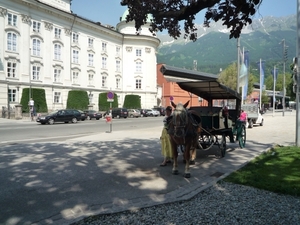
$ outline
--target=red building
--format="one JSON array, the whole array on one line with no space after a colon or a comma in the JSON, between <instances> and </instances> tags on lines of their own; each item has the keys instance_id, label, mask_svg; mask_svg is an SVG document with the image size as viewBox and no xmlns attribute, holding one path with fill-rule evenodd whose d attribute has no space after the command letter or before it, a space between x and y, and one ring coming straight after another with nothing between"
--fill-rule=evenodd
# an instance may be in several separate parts
<instances>
[{"instance_id":1,"label":"red building","mask_svg":"<svg viewBox=\"0 0 300 225\"><path fill-rule=\"evenodd\" d=\"M190 100L189 107L194 106L206 106L208 102L191 93L181 89L176 82L192 81L211 80L217 80L217 75L205 73L197 71L189 70L168 66L164 64L157 64L157 83L161 91L161 106L165 107L170 105L171 100L172 98L175 104L180 102L184 104L186 102Z\"/></svg>"}]
</instances>

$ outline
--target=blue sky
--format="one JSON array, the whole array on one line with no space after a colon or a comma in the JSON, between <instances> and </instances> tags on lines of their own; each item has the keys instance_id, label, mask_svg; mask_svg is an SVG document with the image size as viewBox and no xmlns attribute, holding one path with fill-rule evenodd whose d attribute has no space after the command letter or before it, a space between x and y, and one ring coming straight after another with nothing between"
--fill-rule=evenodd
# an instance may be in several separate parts
<instances>
[{"instance_id":1,"label":"blue sky","mask_svg":"<svg viewBox=\"0 0 300 225\"><path fill-rule=\"evenodd\" d=\"M103 24L108 24L114 26L119 22L119 18L122 16L126 9L126 7L120 5L120 0L72 0L71 10L78 15L79 15L96 22L100 22ZM297 0L264 0L260 8L259 13L256 14L255 18L261 18L267 16L275 16L277 17L291 15L296 15L297 5ZM205 10L197 15L196 23L199 24L203 23L203 21Z\"/></svg>"}]
</instances>

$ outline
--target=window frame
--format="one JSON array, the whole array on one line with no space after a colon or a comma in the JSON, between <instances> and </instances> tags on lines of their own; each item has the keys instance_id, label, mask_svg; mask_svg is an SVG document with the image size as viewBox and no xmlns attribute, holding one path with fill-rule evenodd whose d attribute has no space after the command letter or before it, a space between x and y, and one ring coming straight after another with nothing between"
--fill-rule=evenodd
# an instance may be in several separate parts
<instances>
[{"instance_id":1,"label":"window frame","mask_svg":"<svg viewBox=\"0 0 300 225\"><path fill-rule=\"evenodd\" d=\"M7 36L6 34L7 40L7 50L10 51L16 52L17 50L17 34L14 32L7 32ZM9 37L10 36L12 37Z\"/></svg>"},{"instance_id":2,"label":"window frame","mask_svg":"<svg viewBox=\"0 0 300 225\"><path fill-rule=\"evenodd\" d=\"M80 64L79 63L79 50L73 49L72 52L72 63Z\"/></svg>"},{"instance_id":3,"label":"window frame","mask_svg":"<svg viewBox=\"0 0 300 225\"><path fill-rule=\"evenodd\" d=\"M135 89L140 89L138 90L142 89L142 79L140 78L136 78L135 81Z\"/></svg>"},{"instance_id":4,"label":"window frame","mask_svg":"<svg viewBox=\"0 0 300 225\"><path fill-rule=\"evenodd\" d=\"M9 12L8 14L7 12L7 25L17 27L18 17L17 15Z\"/></svg>"},{"instance_id":5,"label":"window frame","mask_svg":"<svg viewBox=\"0 0 300 225\"><path fill-rule=\"evenodd\" d=\"M78 44L79 42L79 34L75 32L73 32L72 35L72 43L74 43Z\"/></svg>"},{"instance_id":6,"label":"window frame","mask_svg":"<svg viewBox=\"0 0 300 225\"><path fill-rule=\"evenodd\" d=\"M7 72L6 74L7 78L15 78L17 77L16 74L17 76L16 72L17 68L17 64L16 62L8 61L7 60L6 67L6 72ZM12 66L9 66L9 64L12 64ZM10 70L12 71L9 71Z\"/></svg>"},{"instance_id":7,"label":"window frame","mask_svg":"<svg viewBox=\"0 0 300 225\"><path fill-rule=\"evenodd\" d=\"M32 32L39 33L41 33L41 23L38 21L32 21Z\"/></svg>"},{"instance_id":8,"label":"window frame","mask_svg":"<svg viewBox=\"0 0 300 225\"><path fill-rule=\"evenodd\" d=\"M58 104L62 102L61 99L61 92L56 92L56 90L53 94L53 103L56 104L54 103Z\"/></svg>"},{"instance_id":9,"label":"window frame","mask_svg":"<svg viewBox=\"0 0 300 225\"><path fill-rule=\"evenodd\" d=\"M90 66L94 66L94 54L90 53L88 53L88 65Z\"/></svg>"},{"instance_id":10,"label":"window frame","mask_svg":"<svg viewBox=\"0 0 300 225\"><path fill-rule=\"evenodd\" d=\"M8 101L11 102L17 102L17 89L15 88L9 88L8 91Z\"/></svg>"},{"instance_id":11,"label":"window frame","mask_svg":"<svg viewBox=\"0 0 300 225\"><path fill-rule=\"evenodd\" d=\"M62 57L61 52L62 54L62 46L63 45L56 43L54 45L54 58L55 60L59 60L60 61Z\"/></svg>"},{"instance_id":12,"label":"window frame","mask_svg":"<svg viewBox=\"0 0 300 225\"><path fill-rule=\"evenodd\" d=\"M61 83L61 69L59 68L54 68L53 73L53 82L59 83L60 81Z\"/></svg>"},{"instance_id":13,"label":"window frame","mask_svg":"<svg viewBox=\"0 0 300 225\"><path fill-rule=\"evenodd\" d=\"M54 38L59 39L61 39L61 29L60 28L56 28L55 26L54 31Z\"/></svg>"},{"instance_id":14,"label":"window frame","mask_svg":"<svg viewBox=\"0 0 300 225\"><path fill-rule=\"evenodd\" d=\"M72 84L79 84L79 71L72 71Z\"/></svg>"},{"instance_id":15,"label":"window frame","mask_svg":"<svg viewBox=\"0 0 300 225\"><path fill-rule=\"evenodd\" d=\"M40 57L41 55L41 40L38 38L33 38L32 41L32 55L35 56L36 56Z\"/></svg>"},{"instance_id":16,"label":"window frame","mask_svg":"<svg viewBox=\"0 0 300 225\"><path fill-rule=\"evenodd\" d=\"M38 81L40 80L41 70L41 66L39 65L32 65L31 68L31 79L34 81Z\"/></svg>"}]
</instances>

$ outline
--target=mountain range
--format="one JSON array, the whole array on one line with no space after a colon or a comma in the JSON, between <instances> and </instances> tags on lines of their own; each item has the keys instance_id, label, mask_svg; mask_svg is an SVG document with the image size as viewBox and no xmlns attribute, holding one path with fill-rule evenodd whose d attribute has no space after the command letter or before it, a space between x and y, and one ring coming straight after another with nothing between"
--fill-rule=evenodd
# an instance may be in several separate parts
<instances>
[{"instance_id":1,"label":"mountain range","mask_svg":"<svg viewBox=\"0 0 300 225\"><path fill-rule=\"evenodd\" d=\"M211 23L209 28L197 24L197 41L193 42L182 37L177 39L172 38L167 34L160 33L157 36L161 41L158 51L157 62L166 64L172 66L189 69L193 69L204 72L217 74L222 70L228 67L232 63L237 62L238 54L238 43L237 39L229 39L229 29L223 26L221 22ZM272 74L273 67L276 65L279 69L279 73L283 73L283 63L285 58L286 62L286 72L290 72L289 66L296 55L297 37L297 30L296 15L282 17L266 17L254 20L252 24L243 29L242 33L239 40L240 52L249 51L250 72L257 76L259 75L258 66L258 62L261 60L265 62L265 75L267 76Z\"/></svg>"}]
</instances>

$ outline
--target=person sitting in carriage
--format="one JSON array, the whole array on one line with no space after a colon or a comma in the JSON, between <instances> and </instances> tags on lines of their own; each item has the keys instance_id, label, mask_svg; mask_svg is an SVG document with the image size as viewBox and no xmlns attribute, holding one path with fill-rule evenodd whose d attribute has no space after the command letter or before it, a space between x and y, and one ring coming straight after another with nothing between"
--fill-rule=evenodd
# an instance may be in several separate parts
<instances>
[{"instance_id":1,"label":"person sitting in carriage","mask_svg":"<svg viewBox=\"0 0 300 225\"><path fill-rule=\"evenodd\" d=\"M228 107L225 105L222 110L222 115L224 119L224 124L225 128L229 128L228 124L228 120L230 116L229 115ZM229 137L231 143L234 143L234 139L232 130L231 129L228 133Z\"/></svg>"},{"instance_id":2,"label":"person sitting in carriage","mask_svg":"<svg viewBox=\"0 0 300 225\"><path fill-rule=\"evenodd\" d=\"M238 120L242 122L246 123L247 119L247 113L243 110L242 109L239 117Z\"/></svg>"}]
</instances>

